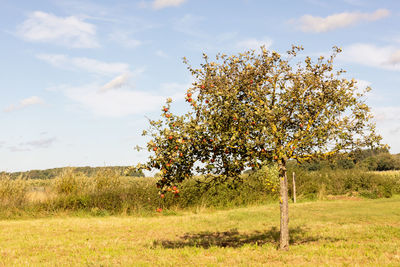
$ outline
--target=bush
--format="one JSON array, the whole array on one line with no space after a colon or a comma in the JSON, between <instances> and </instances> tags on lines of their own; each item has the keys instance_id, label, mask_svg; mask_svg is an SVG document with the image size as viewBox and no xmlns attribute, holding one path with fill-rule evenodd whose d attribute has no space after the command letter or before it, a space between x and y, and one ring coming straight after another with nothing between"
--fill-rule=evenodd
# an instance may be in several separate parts
<instances>
[{"instance_id":1,"label":"bush","mask_svg":"<svg viewBox=\"0 0 400 267\"><path fill-rule=\"evenodd\" d=\"M367 172L357 169L343 170L334 170L326 169L316 172L308 171L298 168L292 169L288 172L296 172L296 181L297 193L300 197L314 199L312 198L322 197L325 195L346 195L359 194L364 197L372 198L391 197L393 193L396 193L395 185L396 183L396 179L392 177L381 175L375 173ZM288 183L291 183L290 178ZM291 191L291 184L289 188Z\"/></svg>"},{"instance_id":2,"label":"bush","mask_svg":"<svg viewBox=\"0 0 400 267\"><path fill-rule=\"evenodd\" d=\"M215 181L208 184L205 182L204 178L192 179L187 180L181 185L182 193L176 203L179 207L184 208L196 206L213 207L217 208L239 206L257 203L266 202L268 198L273 198L275 194L271 194L270 186L266 180L265 176L269 169L268 167L265 167L257 172L247 173L242 176L243 181L239 183L229 180L222 182Z\"/></svg>"}]
</instances>

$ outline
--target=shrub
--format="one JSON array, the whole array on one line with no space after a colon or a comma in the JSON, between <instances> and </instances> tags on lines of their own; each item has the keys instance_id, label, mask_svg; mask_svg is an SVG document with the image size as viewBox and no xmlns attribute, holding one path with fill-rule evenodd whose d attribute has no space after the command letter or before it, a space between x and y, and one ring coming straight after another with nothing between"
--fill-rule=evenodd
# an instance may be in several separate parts
<instances>
[{"instance_id":1,"label":"shrub","mask_svg":"<svg viewBox=\"0 0 400 267\"><path fill-rule=\"evenodd\" d=\"M390 197L396 192L395 187L395 179L391 177L381 175L356 169L344 170L335 170L325 169L317 172L305 171L302 169L298 168L290 170L290 172L296 172L296 180L297 194L301 197L312 199L324 195L350 195L354 193L358 193L362 196L370 198L386 197Z\"/></svg>"}]
</instances>

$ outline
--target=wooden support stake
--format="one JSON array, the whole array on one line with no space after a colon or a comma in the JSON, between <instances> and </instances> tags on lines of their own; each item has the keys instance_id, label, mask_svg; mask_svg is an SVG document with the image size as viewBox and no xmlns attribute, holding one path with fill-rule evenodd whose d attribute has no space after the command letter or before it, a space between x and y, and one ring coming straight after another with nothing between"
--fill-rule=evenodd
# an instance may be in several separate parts
<instances>
[{"instance_id":1,"label":"wooden support stake","mask_svg":"<svg viewBox=\"0 0 400 267\"><path fill-rule=\"evenodd\" d=\"M295 172L293 172L293 200L295 204L296 202L296 189L295 176Z\"/></svg>"}]
</instances>

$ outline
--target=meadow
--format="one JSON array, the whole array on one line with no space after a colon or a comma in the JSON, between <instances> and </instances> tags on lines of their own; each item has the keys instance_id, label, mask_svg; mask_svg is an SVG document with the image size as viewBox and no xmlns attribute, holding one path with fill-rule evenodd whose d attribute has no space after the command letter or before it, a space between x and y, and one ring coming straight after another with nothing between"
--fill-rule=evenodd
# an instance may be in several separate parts
<instances>
[{"instance_id":1,"label":"meadow","mask_svg":"<svg viewBox=\"0 0 400 267\"><path fill-rule=\"evenodd\" d=\"M270 265L329 266L400 266L400 172L371 172L356 170L331 170L309 171L296 169L297 198L299 203L290 203L290 220L291 246L289 252L277 251L279 236L279 209L276 192L277 170L270 166L242 175L243 182L238 184L226 183L200 184L194 179L189 179L179 186L179 198L170 193L161 198L155 185L157 178L125 177L112 170L103 170L92 176L68 168L54 179L31 179L13 178L3 175L0 179L0 266L44 265L53 266L119 266L188 266L266 266ZM162 212L155 211L162 207Z\"/></svg>"},{"instance_id":2,"label":"meadow","mask_svg":"<svg viewBox=\"0 0 400 267\"><path fill-rule=\"evenodd\" d=\"M0 265L7 266L41 265L46 266L153 266L157 265L168 266L295 266L400 266L400 196L395 196L388 199L361 199L305 202L290 205L290 214L291 246L288 252L277 251L279 232L279 207L275 203L222 210L208 209L200 209L191 211L173 210L164 213L147 216L116 216L94 217L83 214L79 216L58 216L38 219L0 220Z\"/></svg>"}]
</instances>

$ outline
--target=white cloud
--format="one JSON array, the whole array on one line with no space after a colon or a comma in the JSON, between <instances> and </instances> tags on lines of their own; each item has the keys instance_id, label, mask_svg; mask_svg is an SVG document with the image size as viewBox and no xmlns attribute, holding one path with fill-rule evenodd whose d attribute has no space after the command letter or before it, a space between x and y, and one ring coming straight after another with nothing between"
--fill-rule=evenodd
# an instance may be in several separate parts
<instances>
[{"instance_id":1,"label":"white cloud","mask_svg":"<svg viewBox=\"0 0 400 267\"><path fill-rule=\"evenodd\" d=\"M185 0L154 0L152 3L152 7L155 9L162 9L168 7L175 7L179 6L185 2L187 1Z\"/></svg>"},{"instance_id":2,"label":"white cloud","mask_svg":"<svg viewBox=\"0 0 400 267\"><path fill-rule=\"evenodd\" d=\"M394 65L398 65L400 62L400 49L396 49L390 56L387 63L393 66Z\"/></svg>"},{"instance_id":3,"label":"white cloud","mask_svg":"<svg viewBox=\"0 0 400 267\"><path fill-rule=\"evenodd\" d=\"M128 81L128 78L133 77L136 73L131 73L127 75L120 75L105 85L94 83L74 87L65 85L58 88L63 91L64 95L77 104L79 108L90 112L96 115L106 117L121 117L129 115L142 114L146 112L151 112L160 108L168 97L172 97L174 101L183 101L186 90L192 85L192 82L184 83L164 83L160 85L158 93L150 93L149 90L145 91L141 90L134 90L132 86ZM105 86L108 89L104 90Z\"/></svg>"},{"instance_id":4,"label":"white cloud","mask_svg":"<svg viewBox=\"0 0 400 267\"><path fill-rule=\"evenodd\" d=\"M243 49L256 49L254 50L260 49L260 47L264 45L266 49L270 49L269 48L272 44L272 40L271 40L267 38L261 39L261 40L253 38L249 38L238 42L236 45L238 48Z\"/></svg>"},{"instance_id":5,"label":"white cloud","mask_svg":"<svg viewBox=\"0 0 400 267\"><path fill-rule=\"evenodd\" d=\"M116 42L120 44L125 47L130 48L135 48L143 44L140 40L134 39L130 37L131 33L122 31L115 31L109 35L109 37L111 40Z\"/></svg>"},{"instance_id":6,"label":"white cloud","mask_svg":"<svg viewBox=\"0 0 400 267\"><path fill-rule=\"evenodd\" d=\"M10 112L22 109L27 107L30 106L42 104L44 104L44 100L37 96L33 96L28 98L23 99L17 104L13 104L9 106L4 109L4 112Z\"/></svg>"},{"instance_id":7,"label":"white cloud","mask_svg":"<svg viewBox=\"0 0 400 267\"><path fill-rule=\"evenodd\" d=\"M320 17L309 15L304 15L299 19L292 21L299 25L300 30L307 32L319 33L334 30L340 28L344 28L358 23L364 21L375 21L386 17L390 15L390 11L386 9L379 9L372 13L350 12L346 12L334 14L326 17Z\"/></svg>"},{"instance_id":8,"label":"white cloud","mask_svg":"<svg viewBox=\"0 0 400 267\"><path fill-rule=\"evenodd\" d=\"M120 88L126 85L130 77L130 73L123 73L104 85L100 88L99 92L105 92L109 90L116 89Z\"/></svg>"},{"instance_id":9,"label":"white cloud","mask_svg":"<svg viewBox=\"0 0 400 267\"><path fill-rule=\"evenodd\" d=\"M28 41L36 42L51 43L68 47L77 48L89 48L100 47L96 39L96 27L92 24L86 22L82 19L74 16L64 17L58 17L54 15L40 11L36 11L29 14L28 18L23 23L17 27L17 35Z\"/></svg>"},{"instance_id":10,"label":"white cloud","mask_svg":"<svg viewBox=\"0 0 400 267\"><path fill-rule=\"evenodd\" d=\"M59 54L40 54L36 57L56 67L69 70L81 70L86 71L92 73L104 75L111 75L129 72L129 65L125 63L118 62L110 63L105 62L83 57L70 57L65 55Z\"/></svg>"},{"instance_id":11,"label":"white cloud","mask_svg":"<svg viewBox=\"0 0 400 267\"><path fill-rule=\"evenodd\" d=\"M80 107L89 111L97 115L108 117L118 117L135 114L142 114L142 113L154 110L160 107L167 97L156 95L146 92L117 88L99 93L99 91L102 86L98 84L94 83L77 87L68 87L64 92L67 97L79 104Z\"/></svg>"},{"instance_id":12,"label":"white cloud","mask_svg":"<svg viewBox=\"0 0 400 267\"><path fill-rule=\"evenodd\" d=\"M342 53L338 57L340 60L357 63L368 66L381 68L389 70L400 71L400 49L393 46L385 46L379 47L375 45L371 44L357 43L344 48Z\"/></svg>"}]
</instances>

